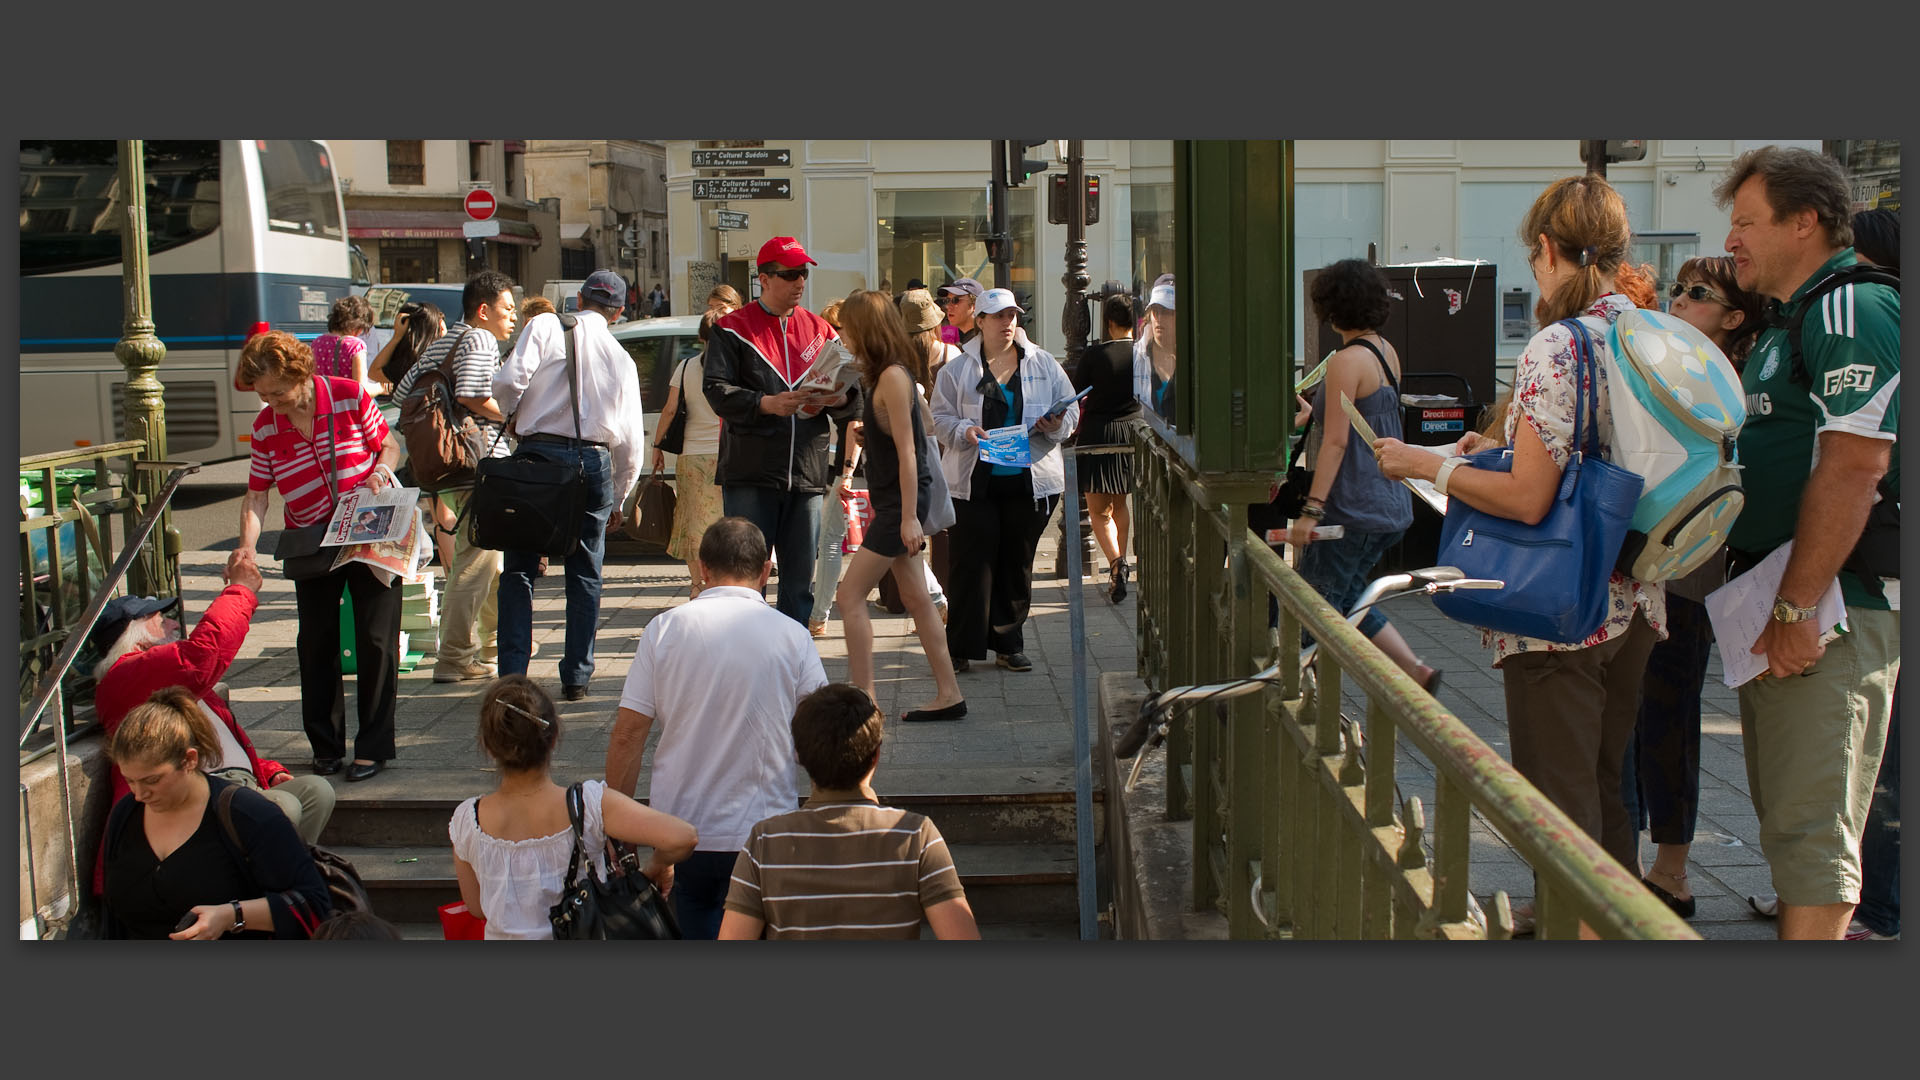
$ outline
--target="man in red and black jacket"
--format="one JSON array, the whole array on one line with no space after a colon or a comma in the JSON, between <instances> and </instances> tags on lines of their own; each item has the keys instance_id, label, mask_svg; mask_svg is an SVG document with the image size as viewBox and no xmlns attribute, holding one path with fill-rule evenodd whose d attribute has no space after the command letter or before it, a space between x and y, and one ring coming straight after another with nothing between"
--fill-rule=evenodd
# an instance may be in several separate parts
<instances>
[{"instance_id":1,"label":"man in red and black jacket","mask_svg":"<svg viewBox=\"0 0 1920 1080\"><path fill-rule=\"evenodd\" d=\"M799 305L813 261L794 237L775 237L761 247L758 259L759 299L721 318L712 329L705 365L704 392L723 423L716 477L722 487L725 514L752 520L763 532L781 567L776 609L804 625L813 610L812 577L822 497L831 484L829 417L841 427L860 416L859 383L831 396L799 388L818 359L839 347L836 332L824 319Z\"/></svg>"},{"instance_id":2,"label":"man in red and black jacket","mask_svg":"<svg viewBox=\"0 0 1920 1080\"><path fill-rule=\"evenodd\" d=\"M89 640L101 658L96 666L95 710L109 740L128 713L161 689L180 685L195 695L216 722L214 726L222 746L221 761L208 766L208 772L262 792L286 814L305 843L316 843L332 812L336 796L330 783L320 776L295 776L279 762L261 757L215 687L235 659L249 629L264 580L251 551L235 551L223 575L228 584L213 601L192 634L183 638L181 623L165 614L176 602L168 597L117 597L106 605ZM131 790L116 764L109 773L115 803ZM102 864L96 863L95 892L103 888Z\"/></svg>"}]
</instances>

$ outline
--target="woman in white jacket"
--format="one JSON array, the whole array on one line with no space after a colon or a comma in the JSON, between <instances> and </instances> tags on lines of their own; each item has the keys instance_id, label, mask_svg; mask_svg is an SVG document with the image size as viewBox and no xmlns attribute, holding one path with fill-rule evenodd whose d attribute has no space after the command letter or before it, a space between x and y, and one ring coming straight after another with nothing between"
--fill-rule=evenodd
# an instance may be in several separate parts
<instances>
[{"instance_id":1,"label":"woman in white jacket","mask_svg":"<svg viewBox=\"0 0 1920 1080\"><path fill-rule=\"evenodd\" d=\"M936 381L932 407L936 435L943 449L941 465L955 506L956 520L951 529L947 639L957 672L994 650L998 666L1016 671L1031 670L1022 632L1030 605L1033 561L1038 542L1064 490L1064 464L1059 447L1073 432L1080 416L1078 403L1049 419L1049 408L1075 394L1070 380L1057 361L1018 332L1017 317L1024 312L1008 289L991 289L979 298L974 309L980 334L943 367ZM978 455L979 440L990 430L1018 424L1028 429L1031 466L991 465Z\"/></svg>"}]
</instances>

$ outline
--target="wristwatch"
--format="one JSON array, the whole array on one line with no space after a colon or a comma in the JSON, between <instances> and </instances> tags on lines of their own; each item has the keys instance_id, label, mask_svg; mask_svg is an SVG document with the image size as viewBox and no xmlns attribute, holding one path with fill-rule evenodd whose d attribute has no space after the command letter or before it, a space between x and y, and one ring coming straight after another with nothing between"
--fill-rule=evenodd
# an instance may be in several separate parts
<instances>
[{"instance_id":1,"label":"wristwatch","mask_svg":"<svg viewBox=\"0 0 1920 1080\"><path fill-rule=\"evenodd\" d=\"M1793 624L1811 619L1816 613L1815 607L1802 607L1795 605L1783 597L1776 595L1771 612L1772 619L1783 624Z\"/></svg>"},{"instance_id":2,"label":"wristwatch","mask_svg":"<svg viewBox=\"0 0 1920 1080\"><path fill-rule=\"evenodd\" d=\"M1452 472L1460 466L1468 462L1468 457L1456 455L1449 458L1440 465L1433 483L1433 488L1441 495L1445 497L1448 493L1447 488Z\"/></svg>"},{"instance_id":3,"label":"wristwatch","mask_svg":"<svg viewBox=\"0 0 1920 1080\"><path fill-rule=\"evenodd\" d=\"M230 901L234 914L234 924L229 932L239 932L245 928L245 921L241 902L237 900Z\"/></svg>"}]
</instances>

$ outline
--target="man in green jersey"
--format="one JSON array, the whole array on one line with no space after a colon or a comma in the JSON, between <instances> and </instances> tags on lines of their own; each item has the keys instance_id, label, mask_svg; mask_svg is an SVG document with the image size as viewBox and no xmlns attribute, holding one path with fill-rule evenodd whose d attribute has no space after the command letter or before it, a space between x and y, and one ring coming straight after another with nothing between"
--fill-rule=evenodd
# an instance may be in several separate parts
<instances>
[{"instance_id":1,"label":"man in green jersey","mask_svg":"<svg viewBox=\"0 0 1920 1080\"><path fill-rule=\"evenodd\" d=\"M1866 559L1863 537L1872 516L1871 544L1897 529L1898 479L1899 293L1884 284L1854 282L1826 292L1817 288L1831 273L1854 264L1849 187L1838 162L1811 151L1767 146L1740 155L1714 193L1721 206L1732 205L1727 244L1740 286L1771 298L1769 324L1747 359L1743 377L1749 415L1737 444L1748 500L1728 539L1737 569L1791 541L1792 546L1770 620L1755 642L1722 641L1722 649L1748 648L1768 659L1768 672L1739 689L1748 773L1764 849L1780 900L1780 938L1840 939L1860 897L1860 840L1885 739L1899 663L1898 560ZM1844 592L1848 631L1826 645L1813 609L1837 577ZM1798 317L1800 353L1795 356L1789 327Z\"/></svg>"}]
</instances>

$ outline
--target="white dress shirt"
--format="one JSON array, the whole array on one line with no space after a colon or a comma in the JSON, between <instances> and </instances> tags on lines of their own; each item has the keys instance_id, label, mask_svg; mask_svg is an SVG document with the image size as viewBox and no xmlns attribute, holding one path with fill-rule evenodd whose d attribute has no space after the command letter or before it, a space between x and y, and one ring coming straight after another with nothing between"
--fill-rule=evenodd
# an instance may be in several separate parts
<instances>
[{"instance_id":1,"label":"white dress shirt","mask_svg":"<svg viewBox=\"0 0 1920 1080\"><path fill-rule=\"evenodd\" d=\"M610 451L615 509L623 506L639 471L645 441L643 405L634 361L610 334L606 318L594 311L576 312L578 322L575 328L580 439L606 445ZM492 394L502 412L514 416L514 431L520 439L537 433L575 438L573 407L565 365L565 344L557 314L539 314L527 324L514 350L492 379Z\"/></svg>"}]
</instances>

